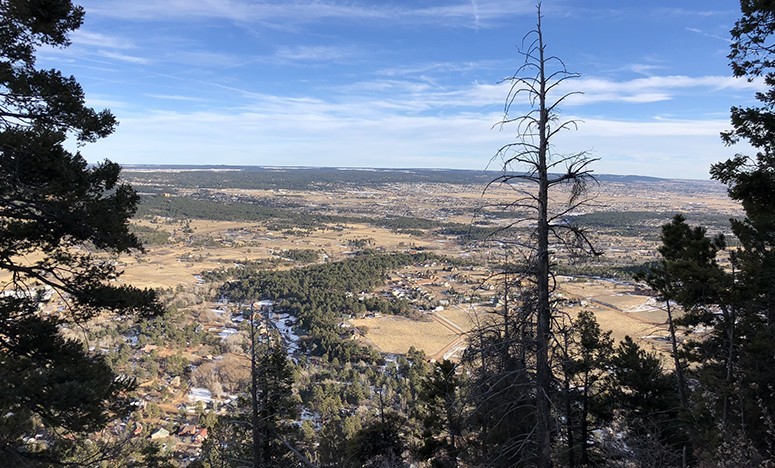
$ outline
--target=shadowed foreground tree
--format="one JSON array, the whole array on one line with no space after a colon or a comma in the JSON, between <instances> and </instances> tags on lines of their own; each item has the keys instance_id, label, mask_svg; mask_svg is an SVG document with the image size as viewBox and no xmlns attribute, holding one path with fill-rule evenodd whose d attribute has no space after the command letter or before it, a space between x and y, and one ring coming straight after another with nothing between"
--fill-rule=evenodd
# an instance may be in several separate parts
<instances>
[{"instance_id":1,"label":"shadowed foreground tree","mask_svg":"<svg viewBox=\"0 0 775 468\"><path fill-rule=\"evenodd\" d=\"M108 110L97 112L85 105L83 91L74 78L63 76L59 71L36 69L35 50L41 46L66 47L69 43L68 35L82 24L83 10L67 0L0 1L0 265L5 293L0 299L0 466L22 466L35 460L47 463L64 455L74 434L98 430L110 419L129 410L126 393L132 386L131 380L115 375L102 357L85 352L83 343L64 338L59 329L88 320L101 312L152 315L162 310L153 292L109 283L119 275L112 257L141 247L139 240L128 231L128 221L136 209L138 197L131 187L119 181L120 167L109 161L90 167L79 153L72 153L62 146L69 136L83 144L111 134L115 127L115 120ZM53 294L64 299L69 307L59 315L43 316L40 311L41 303ZM29 444L35 434L42 434L46 444Z\"/></svg>"},{"instance_id":2,"label":"shadowed foreground tree","mask_svg":"<svg viewBox=\"0 0 775 468\"><path fill-rule=\"evenodd\" d=\"M700 332L700 339L691 335L679 353L674 339L673 350L677 371L678 395L691 422L688 432L693 439L694 454L701 462L710 466L753 466L771 464L775 453L775 307L775 205L772 201L775 194L775 14L775 4L766 0L740 0L742 15L731 31L732 39L730 58L734 76L763 81L766 89L756 94L759 106L731 108L731 129L721 135L727 145L746 140L757 152L754 156L738 155L711 166L711 177L727 185L729 197L743 204L744 218L731 220L731 230L736 240L729 249L722 237L709 237L703 227L690 227L680 215L663 227L661 252L662 260L643 277L669 305L672 300L683 308L684 316L674 322ZM677 358L684 355L692 365L686 366Z\"/></svg>"},{"instance_id":3,"label":"shadowed foreground tree","mask_svg":"<svg viewBox=\"0 0 775 468\"><path fill-rule=\"evenodd\" d=\"M415 415L421 422L420 446L416 448L415 453L418 458L424 461L428 461L435 467L457 467L459 462L464 445L464 407L461 392L463 381L462 377L457 375L458 365L446 359L435 363L432 373L424 380Z\"/></svg>"},{"instance_id":4,"label":"shadowed foreground tree","mask_svg":"<svg viewBox=\"0 0 775 468\"><path fill-rule=\"evenodd\" d=\"M269 319L270 309L255 313L251 307L249 323L249 350L251 375L248 395L242 397L240 410L220 416L210 436L204 445L200 461L207 467L251 466L264 468L294 466L315 466L293 444L296 434L292 422L297 416L297 404L293 397L294 372L281 337Z\"/></svg>"},{"instance_id":5,"label":"shadowed foreground tree","mask_svg":"<svg viewBox=\"0 0 775 468\"><path fill-rule=\"evenodd\" d=\"M591 453L592 431L601 427L601 423L610 419L611 408L606 404L603 383L610 369L611 356L613 352L613 341L611 337L612 331L602 332L593 312L581 311L571 325L569 344L563 348L563 358L561 364L563 378L565 411L564 415L567 452L567 462L569 466L588 466L592 459Z\"/></svg>"},{"instance_id":6,"label":"shadowed foreground tree","mask_svg":"<svg viewBox=\"0 0 775 468\"><path fill-rule=\"evenodd\" d=\"M762 78L768 89L755 94L760 106L731 108L732 129L721 136L728 145L744 140L756 149L755 156L739 155L711 167L711 177L728 186L729 197L742 203L745 218L731 220L731 229L738 246L728 249L728 259L717 260L717 254L726 247L722 239L707 237L704 228L690 228L680 216L663 229L662 266L651 277L653 285L666 299L673 299L685 309L685 315L679 323L706 331L701 339L689 341L685 348L689 360L694 362L690 374L696 380L690 400L697 455L707 463L736 465L759 464L772 459L775 448L775 356L771 349L775 336L775 205L772 201L775 190L775 54L775 9L771 1L741 0L742 16L731 31L732 39L730 58L734 76L752 80Z\"/></svg>"},{"instance_id":7,"label":"shadowed foreground tree","mask_svg":"<svg viewBox=\"0 0 775 468\"><path fill-rule=\"evenodd\" d=\"M533 436L536 427L534 370L529 366L535 333L534 309L529 306L535 304L534 288L518 289L505 274L504 283L510 286L503 291L503 303L499 313L479 318L479 322L469 336L469 345L465 351L463 361L471 370L465 397L471 411L467 418L470 436L462 458L475 465L490 466L514 466L534 464L536 457L536 448ZM512 301L522 305L517 307L511 305Z\"/></svg>"},{"instance_id":8,"label":"shadowed foreground tree","mask_svg":"<svg viewBox=\"0 0 775 468\"><path fill-rule=\"evenodd\" d=\"M620 343L611 357L608 384L609 403L621 422L621 432L608 443L608 456L610 460L619 459L641 466L682 466L687 438L680 416L680 407L673 376L664 371L659 357L653 353L647 353L627 335Z\"/></svg>"},{"instance_id":9,"label":"shadowed foreground tree","mask_svg":"<svg viewBox=\"0 0 775 468\"><path fill-rule=\"evenodd\" d=\"M658 299L665 302L665 307L673 361L675 369L677 393L682 406L688 410L688 390L685 375L686 365L679 349L676 327L678 321L674 317L675 304L680 305L689 315L684 322L696 320L695 316L707 316L709 312L706 307L709 303L716 304L721 312L720 316L714 319L727 321L724 327L728 331L734 320L734 310L721 294L730 288L732 277L723 271L716 258L719 251L725 249L725 241L722 235L711 238L707 236L705 228L689 226L682 215L675 215L671 223L663 225L661 235L662 245L658 248L661 258L645 272L634 275L636 280L642 280L658 293ZM727 341L733 338L726 332ZM729 344L724 347L729 350ZM732 358L727 356L726 361Z\"/></svg>"},{"instance_id":10,"label":"shadowed foreground tree","mask_svg":"<svg viewBox=\"0 0 775 468\"><path fill-rule=\"evenodd\" d=\"M551 363L556 313L552 298L554 287L551 256L555 247L594 251L583 230L566 221L565 215L587 202L585 195L589 183L594 181L589 166L594 160L585 153L562 154L555 151L552 142L559 133L576 128L576 121L559 119L559 106L576 92L562 92L565 82L580 75L569 72L559 58L547 54L542 28L542 17L539 3L536 28L525 36L521 52L524 62L512 77L504 81L511 84L506 100L503 119L498 125L502 127L516 126L516 140L500 148L493 159L498 161L504 173L489 184L485 192L502 186L517 197L510 202L496 207L511 214L513 221L492 237L512 248L524 258L523 262L506 265L515 287L523 290L522 297L508 306L507 314L518 318L519 324L506 317L502 324L513 324L510 330L502 330L503 341L520 344L507 347L518 354L505 356L501 363L511 366L502 377L494 380L500 385L520 385L519 408L511 408L522 416L514 416L525 424L535 424L510 447L500 447L510 453L509 464L536 463L540 468L552 465L551 454L556 428L552 414L552 402L555 386ZM489 389L475 406L491 408L487 395L496 395ZM524 97L529 106L526 112L517 111L517 101ZM476 347L476 337L471 344Z\"/></svg>"}]
</instances>

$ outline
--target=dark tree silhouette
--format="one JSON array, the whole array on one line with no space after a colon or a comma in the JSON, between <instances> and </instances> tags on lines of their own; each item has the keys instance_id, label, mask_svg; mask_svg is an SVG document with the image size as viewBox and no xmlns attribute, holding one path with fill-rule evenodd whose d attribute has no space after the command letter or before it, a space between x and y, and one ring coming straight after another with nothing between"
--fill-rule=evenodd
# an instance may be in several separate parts
<instances>
[{"instance_id":1,"label":"dark tree silhouette","mask_svg":"<svg viewBox=\"0 0 775 468\"><path fill-rule=\"evenodd\" d=\"M555 247L580 248L595 252L582 229L568 222L565 215L587 202L586 191L589 183L594 181L590 165L594 160L585 152L566 154L556 152L552 144L558 133L576 128L577 121L559 119L559 108L565 100L576 92L562 92L563 83L579 75L568 71L561 59L547 54L542 27L541 7L539 3L537 27L525 36L521 53L525 61L513 76L504 81L511 84L504 107L504 118L497 125L503 127L516 127L516 140L500 148L493 159L502 167L502 175L493 180L484 191L504 187L516 194L513 200L497 207L514 213L513 221L491 237L514 248L525 261L508 266L521 283L532 283L532 291L521 299L534 301L530 304L515 304L516 308L527 309L530 313L517 312L526 320L534 320L535 330L530 332L523 326L512 328L529 332L518 338L530 341L522 345L529 351L524 365L533 370L535 407L535 428L530 437L530 449L537 452L536 464L540 467L550 467L554 425L552 419L553 374L551 365L555 311L551 297L554 287L551 256ZM515 112L518 100L524 97L530 107L525 113ZM527 234L522 236L513 233L518 229L527 229ZM557 195L566 197L565 203L556 203ZM506 339L517 338L513 334Z\"/></svg>"},{"instance_id":2,"label":"dark tree silhouette","mask_svg":"<svg viewBox=\"0 0 775 468\"><path fill-rule=\"evenodd\" d=\"M645 281L658 295L658 299L664 300L672 354L676 377L677 393L682 406L688 408L688 391L685 374L686 364L680 353L674 314L675 304L680 305L689 315L685 322L699 319L698 314L708 319L706 306L709 302L718 305L722 313L720 318L728 322L724 329L729 329L734 319L734 309L722 297L722 293L730 287L732 278L724 272L716 259L718 252L725 248L725 241L722 235L711 238L707 236L705 228L688 226L683 215L675 215L671 223L663 225L661 237L662 244L658 249L661 257L656 264L649 267L646 271L634 275L635 279ZM734 338L726 332L727 341ZM731 356L727 355L725 360L730 362Z\"/></svg>"},{"instance_id":3,"label":"dark tree silhouette","mask_svg":"<svg viewBox=\"0 0 775 468\"><path fill-rule=\"evenodd\" d=\"M113 416L127 410L125 392L133 384L114 374L102 358L85 352L82 343L63 338L58 329L64 324L86 321L101 312L155 314L162 310L153 292L109 283L120 275L111 257L141 247L139 240L128 231L128 221L136 209L138 197L131 187L119 181L120 166L107 161L90 167L79 153L68 152L62 144L71 136L81 145L111 134L117 123L108 110L97 112L85 105L83 92L76 80L55 70L41 70L35 67L35 50L41 46L66 47L69 43L68 35L82 24L84 11L67 0L0 1L0 269L7 280L0 286L5 292L0 299L0 416L0 465L17 466L23 459L56 457L56 449L66 442L52 444L50 450L33 449L24 441L44 427L52 441L63 435L99 429ZM58 294L69 304L67 310L59 315L43 316L38 307L49 294Z\"/></svg>"}]
</instances>

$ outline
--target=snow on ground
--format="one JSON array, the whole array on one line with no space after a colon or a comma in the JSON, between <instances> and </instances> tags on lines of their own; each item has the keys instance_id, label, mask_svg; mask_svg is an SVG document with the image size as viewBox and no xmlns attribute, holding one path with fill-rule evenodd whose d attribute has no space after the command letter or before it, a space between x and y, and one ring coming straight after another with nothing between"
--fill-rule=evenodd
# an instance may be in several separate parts
<instances>
[{"instance_id":1,"label":"snow on ground","mask_svg":"<svg viewBox=\"0 0 775 468\"><path fill-rule=\"evenodd\" d=\"M652 297L650 297L647 301L640 305L630 308L627 312L646 312L659 311L664 310L664 303L659 301Z\"/></svg>"},{"instance_id":2,"label":"snow on ground","mask_svg":"<svg viewBox=\"0 0 775 468\"><path fill-rule=\"evenodd\" d=\"M238 330L234 328L223 328L218 334L222 341L235 334L239 331Z\"/></svg>"},{"instance_id":3,"label":"snow on ground","mask_svg":"<svg viewBox=\"0 0 775 468\"><path fill-rule=\"evenodd\" d=\"M206 404L210 404L212 400L212 395L209 390L204 388L192 387L189 392L188 399L195 402L197 401L201 401Z\"/></svg>"},{"instance_id":4,"label":"snow on ground","mask_svg":"<svg viewBox=\"0 0 775 468\"><path fill-rule=\"evenodd\" d=\"M279 332L284 341L289 355L294 354L299 351L299 337L293 330L296 322L294 317L286 313L281 314L270 314L270 318Z\"/></svg>"}]
</instances>

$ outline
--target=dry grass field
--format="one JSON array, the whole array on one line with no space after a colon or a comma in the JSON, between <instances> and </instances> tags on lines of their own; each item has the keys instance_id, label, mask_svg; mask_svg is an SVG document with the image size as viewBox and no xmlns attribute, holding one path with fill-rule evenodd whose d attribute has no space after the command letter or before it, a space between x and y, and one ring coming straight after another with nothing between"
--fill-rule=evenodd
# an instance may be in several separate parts
<instances>
[{"instance_id":1,"label":"dry grass field","mask_svg":"<svg viewBox=\"0 0 775 468\"><path fill-rule=\"evenodd\" d=\"M378 348L381 352L399 354L406 353L411 346L423 351L429 356L436 354L460 335L436 321L419 321L397 316L384 316L377 318L354 319L350 322L355 326L366 326L368 330L366 337L368 341Z\"/></svg>"},{"instance_id":2,"label":"dry grass field","mask_svg":"<svg viewBox=\"0 0 775 468\"><path fill-rule=\"evenodd\" d=\"M383 248L388 251L403 250L409 245L428 248L440 246L436 242L361 224L346 225L344 230L320 230L304 236L290 236L266 230L261 224L244 222L192 220L189 224L194 239L207 238L209 245L201 245L183 240L168 244L147 247L146 253L120 257L124 273L120 280L140 287L164 288L197 283L197 276L203 271L232 266L247 260L254 260L278 258L275 254L288 249L314 249L334 261L344 258L352 249L347 241L369 238L373 240L374 246ZM140 220L141 225L156 227L172 232L176 226L154 225Z\"/></svg>"},{"instance_id":3,"label":"dry grass field","mask_svg":"<svg viewBox=\"0 0 775 468\"><path fill-rule=\"evenodd\" d=\"M603 330L611 330L613 339L618 342L628 335L647 349L663 354L669 351L668 344L664 339L667 333L665 312L658 308L651 297L638 294L629 285L602 280L562 281L558 290L563 296L581 303L563 310L573 319L582 310L593 311ZM488 305L460 304L435 313L460 328L462 332L457 333L437 322L415 321L403 318L391 317L351 320L354 325L368 327L366 339L383 352L395 353L404 352L411 346L425 351L428 356L439 357L440 352L471 330L478 324L487 321L491 315L492 308Z\"/></svg>"},{"instance_id":4,"label":"dry grass field","mask_svg":"<svg viewBox=\"0 0 775 468\"><path fill-rule=\"evenodd\" d=\"M300 264L281 260L283 249L312 249L320 252L320 261L335 261L346 257L353 249L351 241L368 238L371 247L391 251L404 251L420 248L455 258L498 261L497 252L476 251L452 237L418 233L409 234L358 222L296 232L271 230L261 222L166 219L147 219L133 220L140 226L163 230L173 235L172 242L148 246L146 252L123 256L117 261L124 272L119 281L142 287L160 288L191 287L197 284L201 272L255 260L273 260L278 268L292 268ZM476 184L411 183L391 183L373 186L355 187L351 185L322 190L240 189L231 188L213 189L211 193L243 198L272 200L279 204L292 202L307 212L333 216L349 216L379 220L388 217L413 217L441 223L471 224L473 220L481 220L476 213L483 205L496 205L512 201L513 192L497 186L483 194L484 186ZM583 212L606 211L623 212L688 213L690 221L693 214L739 215L740 207L726 197L723 187L708 188L704 185L684 181L636 182L618 182L614 180L603 183L595 189L592 202ZM636 293L631 286L610 281L567 279L561 280L559 292L568 298L584 301L584 306L575 306L566 311L572 315L583 309L593 310L604 329L612 330L616 341L628 335L658 350L665 349L665 342L654 338L665 335L665 314L649 302L650 298ZM403 353L412 345L431 356L436 355L460 338L460 334L438 320L418 321L395 317L384 317L377 319L357 319L354 324L369 327L365 338L384 352ZM655 258L658 223L650 239L602 234L598 238L603 244L608 259L635 262ZM470 305L451 305L435 314L465 331L470 330L483 312L472 310ZM475 288L488 274L487 270L465 271L466 280L445 280L460 294L483 294ZM425 287L438 299L442 299L446 287L434 285ZM490 217L490 226L502 225L512 220ZM194 188L173 191L178 196L192 195ZM0 281L6 284L9 278L0 271Z\"/></svg>"},{"instance_id":5,"label":"dry grass field","mask_svg":"<svg viewBox=\"0 0 775 468\"><path fill-rule=\"evenodd\" d=\"M285 249L315 249L332 261L343 258L352 250L347 241L369 238L374 246L389 251L420 247L454 257L469 256L467 248L451 239L413 236L363 224L345 224L341 230L314 230L304 235L289 235L267 230L261 223L206 221L194 220L190 223L192 239L210 239L211 245L203 246L181 240L173 244L153 247L144 255L127 258L123 280L140 286L167 287L195 283L200 271L232 265L241 261L276 258L276 253ZM320 213L335 215L345 213L377 218L381 216L404 216L467 224L477 219L476 208L507 202L512 192L498 186L483 194L483 187L474 185L427 184L391 184L377 187L347 188L317 191L224 189L224 193L235 196L287 200L318 208ZM661 339L666 333L664 312L655 307L649 297L637 294L631 286L603 280L571 281L566 279L561 282L559 292L568 298L585 302L566 311L573 317L580 310L593 310L604 329L611 330L616 341L628 335L657 351L666 351L666 343ZM637 211L662 213L681 212L689 214L709 212L739 215L739 206L727 198L722 187L706 193L704 188L681 181L665 181L658 184L614 181L598 186L586 211ZM437 321L416 321L395 317L352 320L353 324L369 327L365 339L384 352L403 353L412 345L433 357L462 336ZM609 259L628 261L654 259L657 244L643 239L600 235L598 239L604 246ZM483 314L467 305L457 305L436 313L464 331L470 330ZM453 284L455 290L474 293L487 272L469 272L472 284ZM438 296L442 288L430 287L431 291ZM168 231L176 226L160 226Z\"/></svg>"}]
</instances>

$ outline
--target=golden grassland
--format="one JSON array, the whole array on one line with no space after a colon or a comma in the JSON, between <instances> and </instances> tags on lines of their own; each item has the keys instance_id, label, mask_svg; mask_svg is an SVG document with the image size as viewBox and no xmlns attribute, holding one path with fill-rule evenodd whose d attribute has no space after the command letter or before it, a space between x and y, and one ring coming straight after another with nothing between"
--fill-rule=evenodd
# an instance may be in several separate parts
<instances>
[{"instance_id":1,"label":"golden grassland","mask_svg":"<svg viewBox=\"0 0 775 468\"><path fill-rule=\"evenodd\" d=\"M184 220L155 221L140 218L133 223L174 233L173 242L149 246L146 252L120 256L118 267L124 272L119 281L141 287L164 288L196 285L200 272L232 266L245 261L280 259L282 251L288 249L312 249L320 251L320 259L340 260L353 249L347 242L369 238L372 247L392 251L403 251L418 247L454 257L468 255L467 247L445 238L419 237L362 224L348 224L340 227L293 233L270 231L263 224L254 222L189 220L184 233ZM476 207L513 201L514 192L500 186L483 193L483 187L439 184L393 184L374 188L319 191L258 190L223 189L222 193L258 198L287 198L320 209L320 213L347 214L379 218L386 215L415 217L467 224L476 218ZM571 316L585 309L595 313L603 329L612 330L616 341L628 335L637 340L665 334L665 313L648 305L649 297L637 294L630 286L604 281L563 281L557 290L568 298L586 301L586 305L566 309ZM664 191L658 192L649 186L607 184L599 186L591 195L593 201L587 210L678 212L710 210L734 215L740 212L739 205L729 200L722 191L706 196L682 192L680 182L673 187L663 183ZM397 317L384 317L376 319L357 319L354 324L369 327L365 338L384 352L403 353L412 345L432 356L457 339L460 334L436 320L418 321ZM606 255L637 257L641 259L654 258L656 246L634 238L605 239L606 243L617 246ZM450 306L436 313L465 331L470 330L485 311L471 309L469 305ZM464 294L482 293L474 288L484 280L486 272L466 272L471 284L453 283L455 290ZM665 342L648 338L648 346L658 350L666 349ZM0 284L7 284L11 276L0 270ZM428 287L440 300L444 288ZM277 268L289 268L298 265L280 262ZM37 257L30 255L26 262L35 261Z\"/></svg>"},{"instance_id":2,"label":"golden grassland","mask_svg":"<svg viewBox=\"0 0 775 468\"><path fill-rule=\"evenodd\" d=\"M353 319L349 321L355 326L364 326L368 328L366 338L378 348L381 352L399 354L406 353L411 346L423 351L429 356L434 355L456 338L459 335L436 321L419 321L397 316L384 316L377 318Z\"/></svg>"},{"instance_id":3,"label":"golden grassland","mask_svg":"<svg viewBox=\"0 0 775 468\"><path fill-rule=\"evenodd\" d=\"M194 220L189 222L193 241L181 240L174 243L148 247L145 253L121 257L121 265L124 271L122 281L140 287L164 288L197 283L197 276L203 271L232 266L243 261L279 258L276 254L288 249L314 249L334 261L343 258L352 250L347 241L362 239L373 239L373 246L390 251L407 249L411 246L427 248L440 245L432 241L361 224L346 225L344 230L318 230L304 236L295 236L268 231L260 223ZM144 220L140 224L169 231L180 230L181 226L152 224ZM206 240L205 245L197 245L197 241Z\"/></svg>"}]
</instances>

